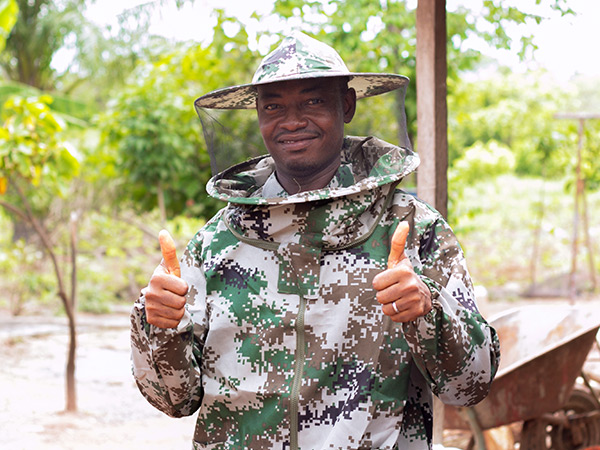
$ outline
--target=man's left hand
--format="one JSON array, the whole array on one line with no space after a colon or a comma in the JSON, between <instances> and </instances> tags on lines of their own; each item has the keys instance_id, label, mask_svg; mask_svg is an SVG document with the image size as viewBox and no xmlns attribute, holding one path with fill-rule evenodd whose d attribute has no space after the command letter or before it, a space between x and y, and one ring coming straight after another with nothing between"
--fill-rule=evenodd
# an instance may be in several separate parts
<instances>
[{"instance_id":1,"label":"man's left hand","mask_svg":"<svg viewBox=\"0 0 600 450\"><path fill-rule=\"evenodd\" d=\"M388 261L388 269L377 275L373 281L373 286L377 292L376 297L378 302L382 304L382 311L395 322L406 322L414 320L428 313L432 308L431 291L414 271L412 265L406 256L404 249L408 232L408 226L407 222L401 222L393 236L391 250Z\"/></svg>"}]
</instances>

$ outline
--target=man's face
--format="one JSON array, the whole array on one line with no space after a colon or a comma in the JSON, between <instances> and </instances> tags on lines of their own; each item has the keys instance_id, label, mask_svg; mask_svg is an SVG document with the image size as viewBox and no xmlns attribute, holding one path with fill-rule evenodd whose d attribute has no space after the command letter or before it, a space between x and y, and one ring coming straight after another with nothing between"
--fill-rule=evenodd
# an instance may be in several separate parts
<instances>
[{"instance_id":1,"label":"man's face","mask_svg":"<svg viewBox=\"0 0 600 450\"><path fill-rule=\"evenodd\" d=\"M349 123L354 114L356 99L353 89L348 90L339 78L322 78L314 79L286 81L258 86L257 108L259 125L264 142L275 163L278 176L290 179L305 179L314 177L320 173L335 170L339 165L344 133L344 123Z\"/></svg>"}]
</instances>

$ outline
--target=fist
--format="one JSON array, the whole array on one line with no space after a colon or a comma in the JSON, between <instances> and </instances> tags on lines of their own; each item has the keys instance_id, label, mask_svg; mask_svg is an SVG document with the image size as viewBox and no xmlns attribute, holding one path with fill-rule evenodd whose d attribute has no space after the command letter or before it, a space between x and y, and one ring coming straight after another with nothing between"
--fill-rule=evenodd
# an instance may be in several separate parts
<instances>
[{"instance_id":1,"label":"fist","mask_svg":"<svg viewBox=\"0 0 600 450\"><path fill-rule=\"evenodd\" d=\"M406 256L404 250L410 226L405 222L400 222L392 238L391 249L388 261L388 269L377 275L373 281L373 287L377 291L376 298L381 305L383 313L388 316L395 322L406 322L414 320L428 313L432 307L431 294L429 289L415 272L410 262Z\"/></svg>"},{"instance_id":2,"label":"fist","mask_svg":"<svg viewBox=\"0 0 600 450\"><path fill-rule=\"evenodd\" d=\"M173 240L167 230L162 230L159 234L159 241L163 258L160 264L155 270L147 287L143 289L147 322L160 328L176 328L184 315L186 301L185 296L188 290L187 283L180 278L180 269Z\"/></svg>"}]
</instances>

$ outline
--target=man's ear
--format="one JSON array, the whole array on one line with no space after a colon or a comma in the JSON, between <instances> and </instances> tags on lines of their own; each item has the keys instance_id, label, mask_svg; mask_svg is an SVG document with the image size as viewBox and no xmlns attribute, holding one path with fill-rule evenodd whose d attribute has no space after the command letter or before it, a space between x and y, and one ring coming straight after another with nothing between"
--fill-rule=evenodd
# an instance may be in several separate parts
<instances>
[{"instance_id":1,"label":"man's ear","mask_svg":"<svg viewBox=\"0 0 600 450\"><path fill-rule=\"evenodd\" d=\"M344 98L344 123L350 123L354 116L356 109L356 92L354 88L349 88L346 92Z\"/></svg>"}]
</instances>

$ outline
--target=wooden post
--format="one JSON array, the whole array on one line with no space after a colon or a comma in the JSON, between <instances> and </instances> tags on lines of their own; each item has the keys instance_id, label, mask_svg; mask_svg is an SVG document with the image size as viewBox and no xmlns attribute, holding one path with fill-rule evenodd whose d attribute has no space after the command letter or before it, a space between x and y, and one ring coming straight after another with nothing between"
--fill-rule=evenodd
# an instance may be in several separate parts
<instances>
[{"instance_id":1,"label":"wooden post","mask_svg":"<svg viewBox=\"0 0 600 450\"><path fill-rule=\"evenodd\" d=\"M447 42L446 19L446 0L418 0L416 16L416 81L417 103L417 131L416 148L421 160L417 173L417 196L437 209L443 216L447 218L447 170L448 166L447 147L447 86L446 82L447 72L446 48ZM444 404L434 396L433 410L433 444L443 444L444 416Z\"/></svg>"},{"instance_id":2,"label":"wooden post","mask_svg":"<svg viewBox=\"0 0 600 450\"><path fill-rule=\"evenodd\" d=\"M579 216L579 212L580 206L579 202L583 191L583 181L581 175L582 147L584 128L584 119L579 119L578 136L577 161L576 166L576 182L574 204L573 233L572 246L572 254L571 269L569 279L568 292L570 303L574 304L577 294L576 280L577 266L578 242Z\"/></svg>"},{"instance_id":3,"label":"wooden post","mask_svg":"<svg viewBox=\"0 0 600 450\"><path fill-rule=\"evenodd\" d=\"M448 166L447 145L447 86L446 82L447 72L446 48L447 42L446 19L446 0L419 0L417 8L416 79L417 103L417 131L416 148L422 161L417 172L417 195L438 210L443 216L447 217L447 170Z\"/></svg>"}]
</instances>

